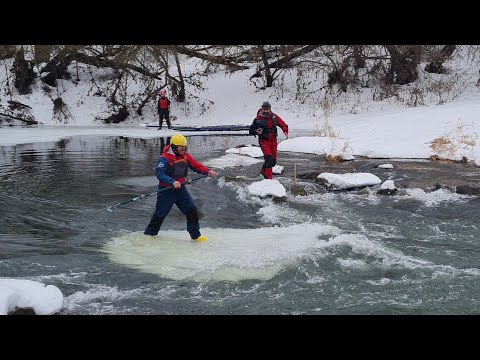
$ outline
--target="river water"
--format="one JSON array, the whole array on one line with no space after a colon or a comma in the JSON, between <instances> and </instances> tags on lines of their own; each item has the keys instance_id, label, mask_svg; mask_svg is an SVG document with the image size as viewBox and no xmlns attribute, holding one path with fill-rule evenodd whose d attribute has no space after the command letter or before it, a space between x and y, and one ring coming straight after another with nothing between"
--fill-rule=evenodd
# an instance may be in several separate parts
<instances>
[{"instance_id":1,"label":"river water","mask_svg":"<svg viewBox=\"0 0 480 360\"><path fill-rule=\"evenodd\" d=\"M61 314L475 314L480 313L480 231L478 223L479 196L457 194L446 189L430 190L411 187L394 196L377 195L375 189L360 191L326 192L310 180L300 180L307 190L307 196L294 196L289 190L293 183L292 164L319 167L318 156L279 152L278 163L286 168L285 173L274 177L288 189L286 201L251 196L246 189L249 184L256 181L262 162L241 166L219 168L217 179L204 178L187 185L199 209L202 233L210 239L205 244L189 241L184 215L174 206L156 239L147 239L142 235L155 207L156 196L150 196L107 210L109 206L156 190L155 165L166 138L146 139L93 136L79 136L57 142L28 144L0 148L0 277L34 280L57 286L65 296ZM224 155L226 149L244 144L256 144L252 136L199 135L189 137L189 151L198 161L207 163Z\"/></svg>"}]
</instances>

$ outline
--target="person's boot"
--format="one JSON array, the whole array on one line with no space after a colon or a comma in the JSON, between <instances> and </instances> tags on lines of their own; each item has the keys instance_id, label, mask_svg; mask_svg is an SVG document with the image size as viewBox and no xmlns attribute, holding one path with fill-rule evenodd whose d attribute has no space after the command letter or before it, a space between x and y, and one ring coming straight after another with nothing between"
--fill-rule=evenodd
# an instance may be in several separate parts
<instances>
[{"instance_id":1,"label":"person's boot","mask_svg":"<svg viewBox=\"0 0 480 360\"><path fill-rule=\"evenodd\" d=\"M204 242L208 240L208 238L206 236L202 235L197 238L195 239L191 239L197 242Z\"/></svg>"}]
</instances>

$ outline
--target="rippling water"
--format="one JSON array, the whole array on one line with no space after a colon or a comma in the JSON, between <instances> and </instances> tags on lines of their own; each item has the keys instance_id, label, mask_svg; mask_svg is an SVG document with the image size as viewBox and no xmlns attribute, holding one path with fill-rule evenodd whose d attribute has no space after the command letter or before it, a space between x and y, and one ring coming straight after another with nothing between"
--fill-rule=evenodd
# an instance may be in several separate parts
<instances>
[{"instance_id":1,"label":"rippling water","mask_svg":"<svg viewBox=\"0 0 480 360\"><path fill-rule=\"evenodd\" d=\"M480 309L478 198L456 194L442 189L430 192L412 188L397 196L379 196L375 191L326 193L317 189L315 184L303 181L311 191L308 196L293 196L288 190L292 183L290 176L275 176L287 189L287 202L279 202L250 196L246 188L256 177L261 164L220 169L218 179L205 178L188 185L200 211L202 230L209 238L208 243L200 244L189 242L184 216L174 206L158 237L147 241L142 234L155 207L155 195L117 207L112 213L105 210L108 206L156 190L154 167L166 139L136 139L91 136L73 138L57 142L0 147L0 277L30 279L57 286L65 296L62 314L478 314ZM255 138L242 136L200 136L189 137L189 151L202 162L222 157L225 149L242 144L255 144ZM282 159L301 162L306 155L280 153L278 161L282 166ZM226 181L224 175L241 177L246 180L236 182Z\"/></svg>"}]
</instances>

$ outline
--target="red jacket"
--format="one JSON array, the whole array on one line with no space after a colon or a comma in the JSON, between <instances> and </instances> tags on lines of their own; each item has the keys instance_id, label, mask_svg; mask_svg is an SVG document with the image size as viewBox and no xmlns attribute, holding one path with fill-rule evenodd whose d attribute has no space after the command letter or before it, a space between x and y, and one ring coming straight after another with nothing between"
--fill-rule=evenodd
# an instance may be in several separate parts
<instances>
[{"instance_id":1,"label":"red jacket","mask_svg":"<svg viewBox=\"0 0 480 360\"><path fill-rule=\"evenodd\" d=\"M283 120L280 116L272 112L270 112L268 116L265 117L259 109L256 117L253 121L250 127L249 134L253 135L257 135L256 130L262 127L263 131L259 136L259 140L266 140L277 137L277 126L279 126L287 137L288 133L288 126Z\"/></svg>"},{"instance_id":2,"label":"red jacket","mask_svg":"<svg viewBox=\"0 0 480 360\"><path fill-rule=\"evenodd\" d=\"M170 100L166 97L160 97L158 101L158 106L157 110L160 111L160 109L166 110L164 109L169 109L170 104Z\"/></svg>"},{"instance_id":3,"label":"red jacket","mask_svg":"<svg viewBox=\"0 0 480 360\"><path fill-rule=\"evenodd\" d=\"M186 177L188 173L188 168L200 174L204 175L208 174L209 169L195 160L190 154L186 152L182 155L176 155L170 145L167 145L164 150L157 163L156 174L160 185L167 187L173 185L173 182L178 181L182 183L186 182Z\"/></svg>"}]
</instances>

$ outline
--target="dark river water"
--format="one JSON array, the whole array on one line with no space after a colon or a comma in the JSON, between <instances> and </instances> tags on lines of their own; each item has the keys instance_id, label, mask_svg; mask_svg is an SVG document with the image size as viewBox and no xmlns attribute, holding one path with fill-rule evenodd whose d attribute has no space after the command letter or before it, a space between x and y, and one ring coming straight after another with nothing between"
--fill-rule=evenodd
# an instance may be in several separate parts
<instances>
[{"instance_id":1,"label":"dark river water","mask_svg":"<svg viewBox=\"0 0 480 360\"><path fill-rule=\"evenodd\" d=\"M278 164L285 166L285 174L273 176L287 189L286 201L276 201L269 197L263 199L250 195L247 186L257 180L262 161L250 165L217 167L217 179L203 178L187 186L199 209L202 233L210 239L205 243L194 243L189 239L184 216L174 206L156 239L147 239L142 235L155 207L156 196L150 196L107 210L109 206L156 190L155 165L166 138L144 139L90 136L72 138L53 143L39 143L0 148L0 277L33 280L58 287L64 295L63 314L480 314L480 233L478 218L480 201L477 196L462 195L443 189L429 191L419 188L409 188L394 196L379 196L374 188L363 191L325 192L311 180L300 180L307 190L307 196L294 196L289 190L294 181L291 175L293 164L306 164L313 169L318 168L316 156L309 154L279 153ZM256 144L252 136L189 136L189 152L198 160L206 164L225 155L225 150L243 144Z\"/></svg>"}]
</instances>

